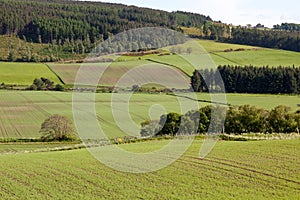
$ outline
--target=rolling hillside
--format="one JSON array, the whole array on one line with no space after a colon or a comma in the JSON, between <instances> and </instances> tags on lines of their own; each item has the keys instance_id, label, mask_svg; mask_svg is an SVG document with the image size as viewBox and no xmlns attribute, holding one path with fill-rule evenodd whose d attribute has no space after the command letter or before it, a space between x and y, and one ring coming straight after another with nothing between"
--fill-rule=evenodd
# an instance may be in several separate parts
<instances>
[{"instance_id":1,"label":"rolling hillside","mask_svg":"<svg viewBox=\"0 0 300 200\"><path fill-rule=\"evenodd\" d=\"M265 66L300 66L300 53L290 51L262 48L253 46L239 45L226 43L222 43L209 40L198 40L200 45L209 53L216 66L221 65L242 65ZM46 64L52 69L50 71L45 64L25 63L16 63L0 62L0 82L10 85L30 85L34 78L44 77L48 78L56 83L61 83L56 76L57 74L66 84L73 85L79 68L82 64L75 64L50 63ZM153 55L139 56L123 56L113 63L104 74L102 81L100 85L112 86L126 71L145 64L157 64L157 62L173 66L185 73L189 75L192 75L194 68L185 60L177 55L168 55L160 56L158 53ZM206 67L204 62L197 67ZM106 66L105 62L98 67ZM187 56L195 56L195 52L191 55L184 55Z\"/></svg>"}]
</instances>

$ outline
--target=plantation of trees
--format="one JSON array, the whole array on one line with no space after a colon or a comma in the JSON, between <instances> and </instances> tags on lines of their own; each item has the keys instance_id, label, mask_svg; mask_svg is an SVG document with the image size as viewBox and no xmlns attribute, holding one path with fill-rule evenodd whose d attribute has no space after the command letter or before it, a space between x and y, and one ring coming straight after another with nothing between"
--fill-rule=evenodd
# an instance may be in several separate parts
<instances>
[{"instance_id":1,"label":"plantation of trees","mask_svg":"<svg viewBox=\"0 0 300 200\"><path fill-rule=\"evenodd\" d=\"M225 87L226 92L231 93L238 93L269 94L298 94L300 91L300 67L264 67L242 66L219 66L217 71L213 70L203 69L198 71L194 71L193 75L191 78L191 84L194 91L199 92L207 92L220 91ZM222 81L220 78L221 75Z\"/></svg>"},{"instance_id":2,"label":"plantation of trees","mask_svg":"<svg viewBox=\"0 0 300 200\"><path fill-rule=\"evenodd\" d=\"M174 29L179 25L194 26L212 19L205 16L196 14L180 12L169 13L169 12L131 6L126 6L118 4L112 4L96 2L83 2L66 0L62 1L54 0L49 1L43 0L28 0L22 1L16 0L10 1L0 0L0 6L2 9L0 16L0 34L17 34L21 38L25 37L29 41L44 43L71 44L77 41L83 42L86 45L88 45L102 39L106 39L111 35L135 28L146 27L166 27Z\"/></svg>"}]
</instances>

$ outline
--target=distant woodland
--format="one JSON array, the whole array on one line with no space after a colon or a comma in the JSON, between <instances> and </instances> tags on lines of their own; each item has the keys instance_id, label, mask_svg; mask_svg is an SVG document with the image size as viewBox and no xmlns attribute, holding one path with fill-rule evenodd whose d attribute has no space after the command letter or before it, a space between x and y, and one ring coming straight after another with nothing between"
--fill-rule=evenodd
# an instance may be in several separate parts
<instances>
[{"instance_id":1,"label":"distant woodland","mask_svg":"<svg viewBox=\"0 0 300 200\"><path fill-rule=\"evenodd\" d=\"M168 12L164 11L125 5L96 2L91 2L64 0L0 0L0 35L15 35L24 41L36 43L52 45L64 52L69 52L79 54L89 53L97 43L103 41L111 36L130 29L144 27L163 27L172 29L181 32L185 32L186 28L192 28L197 29L197 34L186 33L193 37L209 39L227 42L252 45L296 51L300 51L299 25L286 23L281 25L276 25L271 29L235 26L214 21L208 16L192 13L178 11L174 12Z\"/></svg>"}]
</instances>

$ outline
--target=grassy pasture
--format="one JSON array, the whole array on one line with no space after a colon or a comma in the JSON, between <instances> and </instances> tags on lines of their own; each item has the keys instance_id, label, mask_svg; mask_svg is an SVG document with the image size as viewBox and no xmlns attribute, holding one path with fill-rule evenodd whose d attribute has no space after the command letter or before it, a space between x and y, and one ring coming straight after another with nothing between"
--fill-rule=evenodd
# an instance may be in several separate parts
<instances>
[{"instance_id":1,"label":"grassy pasture","mask_svg":"<svg viewBox=\"0 0 300 200\"><path fill-rule=\"evenodd\" d=\"M59 114L64 115L73 120L72 105L72 93L50 92L20 92L0 91L0 138L25 138L40 137L39 131L41 123L49 116L53 114ZM129 106L130 116L138 125L145 120L150 119L153 114L155 119L158 119L161 113L157 105L165 107L166 112L180 112L180 106L178 100L173 96L154 94L135 94L130 98ZM248 104L267 109L271 109L278 105L289 105L295 112L300 99L296 96L276 95L261 95L239 94L227 94L227 102L233 105L239 105ZM96 101L95 106L99 123L109 138L113 138L125 136L115 122L112 112L112 107L111 103L112 99L112 94L96 94L95 99ZM114 99L120 109L128 106L121 95L115 94ZM211 100L209 94L198 94L198 99L203 100ZM208 104L199 102L200 108ZM178 98L184 102L190 102L183 98ZM120 120L125 123L126 119Z\"/></svg>"},{"instance_id":2,"label":"grassy pasture","mask_svg":"<svg viewBox=\"0 0 300 200\"><path fill-rule=\"evenodd\" d=\"M85 149L61 152L4 155L0 155L1 159L0 168L1 180L0 195L3 200L13 198L20 199L93 199L97 198L104 199L298 199L300 174L299 168L300 162L300 140L282 141L236 142L218 142L212 152L204 159L198 159L199 150L202 144L201 140L196 140L186 153L178 160L169 166L156 172L144 174L132 174L119 172L107 167L96 160ZM125 145L120 145L121 148L134 152L141 152L152 151L166 145L168 141L149 142Z\"/></svg>"},{"instance_id":3,"label":"grassy pasture","mask_svg":"<svg viewBox=\"0 0 300 200\"><path fill-rule=\"evenodd\" d=\"M34 79L36 78L40 78L42 77L47 78L56 83L60 83L60 81L57 77L47 66L43 64L33 63L16 63L0 62L0 83L4 82L2 83L13 85L31 85Z\"/></svg>"},{"instance_id":4,"label":"grassy pasture","mask_svg":"<svg viewBox=\"0 0 300 200\"><path fill-rule=\"evenodd\" d=\"M265 49L261 49L263 50L251 50L247 51L229 52L221 52L211 53L212 58L218 66L219 65L229 64L234 65L244 65L263 66L278 67L279 65L284 66L300 66L300 53L296 52L287 51L281 50Z\"/></svg>"},{"instance_id":5,"label":"grassy pasture","mask_svg":"<svg viewBox=\"0 0 300 200\"><path fill-rule=\"evenodd\" d=\"M210 52L209 54L212 60L215 64L215 66L224 65L239 65L268 66L272 67L285 66L300 66L300 53L281 50L265 49L256 49L252 50L227 52ZM180 68L188 74L192 74L194 68L185 60L178 55L158 56L153 55L151 58L153 60L174 65ZM206 66L210 64L206 59L202 59L201 56L207 59L207 55L198 55L197 54L198 59L204 61L198 64L200 65L194 67L201 68L206 68ZM190 55L186 55L184 56L189 57L192 59L197 55Z\"/></svg>"},{"instance_id":6,"label":"grassy pasture","mask_svg":"<svg viewBox=\"0 0 300 200\"><path fill-rule=\"evenodd\" d=\"M196 59L200 61L196 68L206 68L207 66L211 66L211 61L213 61L216 66L221 65L244 65L265 66L276 67L280 65L285 66L300 66L300 53L296 52L281 50L263 48L252 46L233 44L223 43L207 40L197 40L202 47L207 51L207 53L203 53L194 52L190 55L186 53L183 53L184 57L186 57L192 60ZM166 55L162 56L156 55L148 55L140 58L144 59L151 59L151 60L163 63L167 63L177 67L181 69L186 73L191 75L195 68L190 64L183 58L177 55ZM124 57L123 60L135 60L139 59L139 57ZM184 50L187 46L185 45L181 45ZM233 51L223 52L229 49ZM241 51L235 51L239 49L244 49Z\"/></svg>"}]
</instances>

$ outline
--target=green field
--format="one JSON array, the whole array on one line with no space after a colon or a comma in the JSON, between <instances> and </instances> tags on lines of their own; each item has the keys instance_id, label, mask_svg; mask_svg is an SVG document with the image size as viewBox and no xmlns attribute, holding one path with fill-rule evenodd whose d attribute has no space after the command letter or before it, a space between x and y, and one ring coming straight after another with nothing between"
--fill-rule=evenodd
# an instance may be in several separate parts
<instances>
[{"instance_id":1,"label":"green field","mask_svg":"<svg viewBox=\"0 0 300 200\"><path fill-rule=\"evenodd\" d=\"M300 181L300 140L280 141L240 142L218 142L212 152L204 159L198 159L199 150L202 144L201 140L196 140L190 148L179 160L167 167L155 172L144 174L132 174L120 172L107 167L96 160L85 150L77 150L61 152L1 155L0 169L1 179L0 195L1 199L299 199ZM124 145L119 146L131 152L143 152L157 149L167 144L168 140Z\"/></svg>"},{"instance_id":2,"label":"green field","mask_svg":"<svg viewBox=\"0 0 300 200\"><path fill-rule=\"evenodd\" d=\"M209 55L216 65L238 65L273 66L293 66L291 65L300 66L300 54L296 52L277 50L241 45L221 43L213 41L203 40L198 40L201 45L209 52ZM35 78L45 77L57 83L61 82L51 70L53 70L67 85L73 85L79 68L81 66L97 66L100 71L107 65L106 63L92 64L71 64L49 63L48 65L51 69L50 71L47 66L43 64L31 63L12 63L0 62L0 82L2 83L14 85L30 85ZM202 54L196 55L197 51L189 55L185 53L184 56L190 59L199 60L199 64L193 67L184 59L176 55L166 55L162 56L156 55L149 55L140 57L136 56L123 56L117 59L118 61L111 64L107 70L104 73L99 83L100 85L109 86L115 85L116 82L127 72L132 69L147 64L156 65L158 64L153 62L159 62L163 64L174 66L179 69L179 73L183 72L189 75L191 75L196 68L203 68L211 65L208 55ZM228 49L234 49L230 52L223 52ZM234 51L238 49L244 49L244 51ZM187 80L188 78L184 73L183 75Z\"/></svg>"},{"instance_id":3,"label":"green field","mask_svg":"<svg viewBox=\"0 0 300 200\"><path fill-rule=\"evenodd\" d=\"M50 92L32 92L0 91L0 138L17 138L40 137L39 131L41 123L48 117L53 114L59 114L64 115L73 120L72 107L72 93ZM167 112L180 112L180 106L178 100L173 96L154 94L134 94L130 100L130 114L132 118L138 125L144 121L150 119L149 111L150 111L153 105L160 105L164 106ZM293 111L297 110L297 105L300 99L296 96L278 95L269 95L227 94L228 103L235 105L251 104L262 108L271 109L279 105L286 105L292 107ZM101 126L110 138L115 138L121 136L125 136L123 132L118 127L115 122L112 112L112 107L111 103L112 99L112 94L96 94L96 102L95 106L99 121ZM121 108L126 107L126 103L123 102L122 95L114 94L116 98L116 101ZM198 100L211 100L209 94L198 94ZM180 98L180 101L185 102L190 102L184 98ZM200 103L200 108L208 103ZM154 119L159 119L159 115L158 113Z\"/></svg>"},{"instance_id":4,"label":"green field","mask_svg":"<svg viewBox=\"0 0 300 200\"><path fill-rule=\"evenodd\" d=\"M47 78L56 83L60 83L60 81L57 77L47 66L43 64L33 63L16 63L0 62L0 83L3 83L11 85L30 85L32 84L34 79L36 78L40 78L42 77Z\"/></svg>"},{"instance_id":5,"label":"green field","mask_svg":"<svg viewBox=\"0 0 300 200\"><path fill-rule=\"evenodd\" d=\"M207 55L202 54L198 54L195 52L190 55L186 54L182 54L186 57L193 60L199 60L199 65L192 67L186 60L181 57L177 55L172 55L160 56L156 55L148 56L145 58L164 63L168 63L182 69L182 70L191 75L195 68L205 68L212 65L210 63L212 60L215 64L215 66L224 65L238 65L243 66L245 65L278 67L279 66L300 66L300 53L296 52L281 50L261 48L252 46L239 45L233 44L229 44L212 41L203 40L199 40L199 44L209 53L211 60L210 62L207 58ZM228 49L232 49L233 51L227 52L223 52ZM245 49L242 51L235 51L238 49Z\"/></svg>"}]
</instances>

